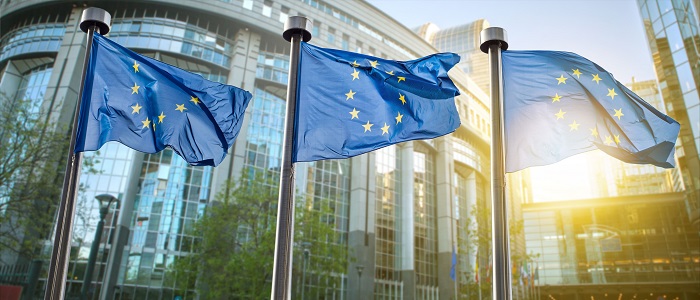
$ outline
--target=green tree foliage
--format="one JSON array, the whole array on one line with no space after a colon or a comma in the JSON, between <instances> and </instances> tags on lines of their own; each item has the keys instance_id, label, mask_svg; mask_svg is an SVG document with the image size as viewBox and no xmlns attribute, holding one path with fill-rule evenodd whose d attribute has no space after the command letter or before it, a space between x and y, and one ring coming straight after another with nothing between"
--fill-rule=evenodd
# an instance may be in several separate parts
<instances>
[{"instance_id":1,"label":"green tree foliage","mask_svg":"<svg viewBox=\"0 0 700 300\"><path fill-rule=\"evenodd\" d=\"M181 294L185 293L189 290L196 290L201 299L263 299L270 298L276 227L278 183L275 179L258 175L253 178L243 178L237 182L229 182L208 208L204 216L195 224L193 234L199 237L194 245L192 254L177 259L168 272L167 280L174 280ZM311 209L314 205L306 206L302 200L296 208L294 262L294 284L299 284L302 276L304 246L310 253L306 266L307 282L314 281L314 286L306 289L307 298L326 291L324 287L340 286L339 277L330 275L344 272L346 258L345 247L339 243L327 206L319 205L317 209Z\"/></svg>"},{"instance_id":2,"label":"green tree foliage","mask_svg":"<svg viewBox=\"0 0 700 300\"><path fill-rule=\"evenodd\" d=\"M9 101L7 97L1 97L0 102L0 252L20 254L20 257L30 257L35 253L38 242L48 237L54 218L55 209L60 200L60 196L63 168L58 164L66 158L69 139L65 131L56 130L55 126L46 122L46 116L38 113L38 108L28 101Z\"/></svg>"}]
</instances>

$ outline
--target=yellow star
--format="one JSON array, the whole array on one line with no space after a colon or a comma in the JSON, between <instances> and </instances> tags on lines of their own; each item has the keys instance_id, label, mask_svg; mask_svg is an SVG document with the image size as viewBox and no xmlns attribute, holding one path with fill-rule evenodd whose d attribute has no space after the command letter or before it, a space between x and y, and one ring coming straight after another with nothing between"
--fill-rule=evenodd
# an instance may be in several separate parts
<instances>
[{"instance_id":1,"label":"yellow star","mask_svg":"<svg viewBox=\"0 0 700 300\"><path fill-rule=\"evenodd\" d=\"M577 78L580 78L581 73L582 74L579 70L580 69L572 69L573 73L573 75L577 76Z\"/></svg>"},{"instance_id":2,"label":"yellow star","mask_svg":"<svg viewBox=\"0 0 700 300\"><path fill-rule=\"evenodd\" d=\"M132 91L132 94L136 93L137 95L138 93L138 89L141 87L139 86L135 83L133 87L131 87Z\"/></svg>"},{"instance_id":3,"label":"yellow star","mask_svg":"<svg viewBox=\"0 0 700 300\"><path fill-rule=\"evenodd\" d=\"M350 113L352 117L351 116L351 120L357 118L359 119L358 115L360 111L358 111L354 108L353 107L353 111L349 112Z\"/></svg>"},{"instance_id":4,"label":"yellow star","mask_svg":"<svg viewBox=\"0 0 700 300\"><path fill-rule=\"evenodd\" d=\"M371 126L375 125L373 124L372 124L368 121L366 124L362 125L364 128L365 129L364 132L370 131L371 133Z\"/></svg>"},{"instance_id":5,"label":"yellow star","mask_svg":"<svg viewBox=\"0 0 700 300\"><path fill-rule=\"evenodd\" d=\"M146 128L150 127L150 125L151 121L148 118L148 116L145 121L140 121L143 123L143 127L141 128Z\"/></svg>"},{"instance_id":6,"label":"yellow star","mask_svg":"<svg viewBox=\"0 0 700 300\"><path fill-rule=\"evenodd\" d=\"M570 131L578 130L578 128L580 124L576 123L575 119L572 124L567 125L570 127Z\"/></svg>"},{"instance_id":7,"label":"yellow star","mask_svg":"<svg viewBox=\"0 0 700 300\"><path fill-rule=\"evenodd\" d=\"M599 84L599 81L603 80L598 76L600 75L596 74L594 76L593 74L593 79L591 80L596 81L597 84Z\"/></svg>"},{"instance_id":8,"label":"yellow star","mask_svg":"<svg viewBox=\"0 0 700 300\"><path fill-rule=\"evenodd\" d=\"M350 99L354 99L354 94L356 94L356 92L353 92L351 89L349 92L345 94L346 96L346 100Z\"/></svg>"},{"instance_id":9,"label":"yellow star","mask_svg":"<svg viewBox=\"0 0 700 300\"><path fill-rule=\"evenodd\" d=\"M177 110L181 112L184 112L184 110L188 109L184 107L184 104L176 104L176 109L174 110Z\"/></svg>"},{"instance_id":10,"label":"yellow star","mask_svg":"<svg viewBox=\"0 0 700 300\"><path fill-rule=\"evenodd\" d=\"M381 129L382 131L382 135L387 134L388 134L388 131L389 127L385 122L384 125Z\"/></svg>"},{"instance_id":11,"label":"yellow star","mask_svg":"<svg viewBox=\"0 0 700 300\"><path fill-rule=\"evenodd\" d=\"M613 99L614 101L614 96L616 96L617 95L614 90L614 88L612 89L608 89L609 92L608 92L607 96L610 96L612 101Z\"/></svg>"},{"instance_id":12,"label":"yellow star","mask_svg":"<svg viewBox=\"0 0 700 300\"><path fill-rule=\"evenodd\" d=\"M394 74L394 71L387 71L386 73L391 76L395 75Z\"/></svg>"},{"instance_id":13,"label":"yellow star","mask_svg":"<svg viewBox=\"0 0 700 300\"><path fill-rule=\"evenodd\" d=\"M359 67L360 65L355 61L357 60L353 61L354 62L350 64L354 67Z\"/></svg>"},{"instance_id":14,"label":"yellow star","mask_svg":"<svg viewBox=\"0 0 700 300\"><path fill-rule=\"evenodd\" d=\"M597 128L593 127L595 128L590 128L591 134L593 136L597 138L598 138L598 133Z\"/></svg>"},{"instance_id":15,"label":"yellow star","mask_svg":"<svg viewBox=\"0 0 700 300\"><path fill-rule=\"evenodd\" d=\"M135 74L137 72L139 72L139 69L138 69L140 65L135 61L134 60L134 65L132 66L134 69Z\"/></svg>"},{"instance_id":16,"label":"yellow star","mask_svg":"<svg viewBox=\"0 0 700 300\"><path fill-rule=\"evenodd\" d=\"M614 135L614 140L616 144L620 144L620 140L619 135Z\"/></svg>"},{"instance_id":17,"label":"yellow star","mask_svg":"<svg viewBox=\"0 0 700 300\"><path fill-rule=\"evenodd\" d=\"M555 93L555 95L556 96L552 97L552 103L557 102L559 102L562 97L557 94L559 93Z\"/></svg>"},{"instance_id":18,"label":"yellow star","mask_svg":"<svg viewBox=\"0 0 700 300\"><path fill-rule=\"evenodd\" d=\"M399 100L403 103L401 104L405 104L406 103L405 96L399 93L400 97L399 95Z\"/></svg>"},{"instance_id":19,"label":"yellow star","mask_svg":"<svg viewBox=\"0 0 700 300\"><path fill-rule=\"evenodd\" d=\"M622 115L623 117L624 115L621 110L623 109L621 107L618 111L618 109L614 109L615 112L614 117L618 117L618 120L620 120Z\"/></svg>"},{"instance_id":20,"label":"yellow star","mask_svg":"<svg viewBox=\"0 0 700 300\"><path fill-rule=\"evenodd\" d=\"M166 117L162 111L161 113L158 117L159 121L158 123L162 123L164 118Z\"/></svg>"},{"instance_id":21,"label":"yellow star","mask_svg":"<svg viewBox=\"0 0 700 300\"><path fill-rule=\"evenodd\" d=\"M396 77L398 78L398 82L405 81L405 77L398 76L400 77Z\"/></svg>"},{"instance_id":22,"label":"yellow star","mask_svg":"<svg viewBox=\"0 0 700 300\"><path fill-rule=\"evenodd\" d=\"M564 114L567 112L565 112L560 109L558 113L555 114L556 118L557 116L557 121L558 119L562 119L564 118Z\"/></svg>"},{"instance_id":23,"label":"yellow star","mask_svg":"<svg viewBox=\"0 0 700 300\"><path fill-rule=\"evenodd\" d=\"M351 74L353 78L352 80L354 81L355 79L359 79L359 73L356 69L352 69L355 71L352 73Z\"/></svg>"},{"instance_id":24,"label":"yellow star","mask_svg":"<svg viewBox=\"0 0 700 300\"><path fill-rule=\"evenodd\" d=\"M377 60L373 61L370 61L370 65L374 68L376 68L379 64Z\"/></svg>"},{"instance_id":25,"label":"yellow star","mask_svg":"<svg viewBox=\"0 0 700 300\"><path fill-rule=\"evenodd\" d=\"M563 74L558 78L556 78L558 82L558 85L562 83L566 84L566 80L569 78L565 78L563 75Z\"/></svg>"},{"instance_id":26,"label":"yellow star","mask_svg":"<svg viewBox=\"0 0 700 300\"><path fill-rule=\"evenodd\" d=\"M607 135L606 136L604 143L604 144L609 145L607 144L612 144L613 142L611 136Z\"/></svg>"},{"instance_id":27,"label":"yellow star","mask_svg":"<svg viewBox=\"0 0 700 300\"><path fill-rule=\"evenodd\" d=\"M198 105L200 101L197 97L195 97L191 96L191 98L190 102L192 102L196 105Z\"/></svg>"},{"instance_id":28,"label":"yellow star","mask_svg":"<svg viewBox=\"0 0 700 300\"><path fill-rule=\"evenodd\" d=\"M137 114L140 113L140 109L143 107L141 106L137 103L133 106L130 107L133 109L132 114L137 113Z\"/></svg>"},{"instance_id":29,"label":"yellow star","mask_svg":"<svg viewBox=\"0 0 700 300\"><path fill-rule=\"evenodd\" d=\"M395 118L397 122L395 123L397 124L402 122L402 117L404 116L399 113L401 112L398 112L398 114Z\"/></svg>"}]
</instances>

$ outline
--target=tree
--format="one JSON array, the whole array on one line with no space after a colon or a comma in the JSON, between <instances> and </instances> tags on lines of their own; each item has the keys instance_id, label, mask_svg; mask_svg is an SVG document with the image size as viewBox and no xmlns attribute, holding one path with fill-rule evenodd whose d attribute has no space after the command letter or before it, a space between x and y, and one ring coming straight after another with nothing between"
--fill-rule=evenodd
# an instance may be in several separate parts
<instances>
[{"instance_id":1,"label":"tree","mask_svg":"<svg viewBox=\"0 0 700 300\"><path fill-rule=\"evenodd\" d=\"M47 238L53 224L55 209L60 199L62 173L58 165L65 157L68 144L65 131L56 130L55 126L45 121L46 116L39 114L36 106L27 100L10 101L4 96L0 101L0 253L16 255L0 256L1 257L31 257L37 249L38 241Z\"/></svg>"},{"instance_id":2,"label":"tree","mask_svg":"<svg viewBox=\"0 0 700 300\"><path fill-rule=\"evenodd\" d=\"M208 208L204 216L195 224L193 234L200 238L194 243L192 254L177 259L168 272L168 280L174 280L181 294L194 288L202 299L261 299L270 297L276 227L277 201L277 182L273 175L264 177L258 173L254 178L243 178L238 182L229 182ZM294 249L295 279L301 276L303 245L311 249L311 257L306 269L308 277L315 276L315 287L304 290L309 297L324 292L323 286L340 286L340 276L331 275L345 272L345 247L338 241L328 209L321 205L319 210L310 209L313 205L305 206L306 201L300 201L296 208L295 245Z\"/></svg>"}]
</instances>

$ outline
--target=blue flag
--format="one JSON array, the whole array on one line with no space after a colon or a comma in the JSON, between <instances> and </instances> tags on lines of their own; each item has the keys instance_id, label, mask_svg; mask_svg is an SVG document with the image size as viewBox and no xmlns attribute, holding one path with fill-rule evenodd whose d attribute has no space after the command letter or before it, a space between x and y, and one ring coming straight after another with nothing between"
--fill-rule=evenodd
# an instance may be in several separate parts
<instances>
[{"instance_id":1,"label":"blue flag","mask_svg":"<svg viewBox=\"0 0 700 300\"><path fill-rule=\"evenodd\" d=\"M529 167L551 164L571 156L597 148L627 163L650 164L667 168L674 167L674 148L680 127L679 123L659 111L614 79L612 75L596 64L574 53L549 51L504 51L502 55L506 157L506 172L513 172Z\"/></svg>"},{"instance_id":2,"label":"blue flag","mask_svg":"<svg viewBox=\"0 0 700 300\"><path fill-rule=\"evenodd\" d=\"M433 138L453 132L461 124L453 99L460 92L446 74L459 60L459 56L452 53L436 54L406 62L387 60L357 53L320 48L302 42L301 50L293 158L293 162L313 161L327 159L348 158L404 141Z\"/></svg>"},{"instance_id":3,"label":"blue flag","mask_svg":"<svg viewBox=\"0 0 700 300\"><path fill-rule=\"evenodd\" d=\"M117 141L133 149L148 153L156 153L168 146L192 165L217 165L221 162L240 131L245 110L252 96L249 92L235 87L206 80L201 76L135 53L100 35L95 33L86 75L79 120L75 152L97 150L107 141Z\"/></svg>"}]
</instances>

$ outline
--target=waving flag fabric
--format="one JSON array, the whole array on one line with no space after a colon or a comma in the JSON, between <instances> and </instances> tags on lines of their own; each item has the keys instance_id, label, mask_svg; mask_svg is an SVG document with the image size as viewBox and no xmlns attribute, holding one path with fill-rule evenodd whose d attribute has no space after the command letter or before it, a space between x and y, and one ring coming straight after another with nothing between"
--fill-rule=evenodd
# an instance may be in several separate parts
<instances>
[{"instance_id":1,"label":"waving flag fabric","mask_svg":"<svg viewBox=\"0 0 700 300\"><path fill-rule=\"evenodd\" d=\"M440 53L409 61L392 61L357 53L321 48L302 42L301 50L293 158L294 162L312 161L326 159L348 158L400 142L419 139L432 139L452 132L461 124L453 98L460 93L446 73L459 61L459 56L452 53Z\"/></svg>"},{"instance_id":2,"label":"waving flag fabric","mask_svg":"<svg viewBox=\"0 0 700 300\"><path fill-rule=\"evenodd\" d=\"M579 153L597 149L628 163L649 164L667 168L674 167L674 148L680 127L679 123L659 111L614 79L612 75L596 64L574 53L550 51L508 51L502 53L506 158L506 172L512 172L533 166L547 165Z\"/></svg>"},{"instance_id":3,"label":"waving flag fabric","mask_svg":"<svg viewBox=\"0 0 700 300\"><path fill-rule=\"evenodd\" d=\"M217 165L221 162L240 131L245 110L252 96L249 92L236 87L206 80L201 76L138 54L100 35L95 32L84 87L75 152L97 150L107 141L116 141L141 152L155 153L169 146L191 165Z\"/></svg>"}]
</instances>

